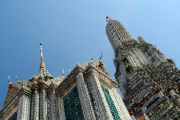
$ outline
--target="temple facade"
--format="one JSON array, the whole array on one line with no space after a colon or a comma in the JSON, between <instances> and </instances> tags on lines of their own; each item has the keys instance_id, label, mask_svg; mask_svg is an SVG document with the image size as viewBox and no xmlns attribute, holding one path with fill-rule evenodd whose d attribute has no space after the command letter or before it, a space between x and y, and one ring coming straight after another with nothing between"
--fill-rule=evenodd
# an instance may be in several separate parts
<instances>
[{"instance_id":1,"label":"temple facade","mask_svg":"<svg viewBox=\"0 0 180 120\"><path fill-rule=\"evenodd\" d=\"M33 76L30 80L17 81L16 83L10 82L9 85L8 91L3 107L0 112L0 120L131 120L131 117L127 110L119 93L119 90L117 82L111 79L105 69L102 61L90 61L84 64L80 64L76 65L72 71L66 76L54 77L49 73L44 61L43 55L42 44L40 44L40 48L41 53L40 58L40 66L38 74Z\"/></svg>"},{"instance_id":2,"label":"temple facade","mask_svg":"<svg viewBox=\"0 0 180 120\"><path fill-rule=\"evenodd\" d=\"M156 47L151 44L147 43L141 36L137 40L133 39L129 33L123 25L118 21L112 19L108 17L107 18L106 32L115 54L114 63L116 70L115 76L120 87L123 99L131 115L135 115L136 119L143 120L145 119L150 120L180 120L180 70L177 69L175 64L172 59L167 59Z\"/></svg>"},{"instance_id":3,"label":"temple facade","mask_svg":"<svg viewBox=\"0 0 180 120\"><path fill-rule=\"evenodd\" d=\"M148 43L141 37L136 40L132 38L130 34L120 22L107 17L106 32L115 54L114 63L116 70L115 76L116 80L112 80L109 76L101 60L95 61L90 60L90 61L83 64L78 64L69 72L67 76L62 75L58 77L55 77L50 74L45 64L43 53L42 44L40 44L40 65L38 74L34 75L30 80L19 80L16 82L9 82L8 91L2 109L0 109L0 120L180 120L180 70L177 69L172 59L167 59L156 47Z\"/></svg>"}]
</instances>

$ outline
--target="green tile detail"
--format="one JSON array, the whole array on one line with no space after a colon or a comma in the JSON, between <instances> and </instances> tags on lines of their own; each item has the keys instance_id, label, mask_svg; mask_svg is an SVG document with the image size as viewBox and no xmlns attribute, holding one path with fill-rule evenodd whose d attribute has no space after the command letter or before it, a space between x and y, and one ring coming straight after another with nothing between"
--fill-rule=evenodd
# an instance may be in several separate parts
<instances>
[{"instance_id":1,"label":"green tile detail","mask_svg":"<svg viewBox=\"0 0 180 120\"><path fill-rule=\"evenodd\" d=\"M16 112L7 120L17 120L17 112Z\"/></svg>"},{"instance_id":2,"label":"green tile detail","mask_svg":"<svg viewBox=\"0 0 180 120\"><path fill-rule=\"evenodd\" d=\"M84 120L83 112L82 110L80 101L78 91L76 86L75 88L73 88L67 96L63 99L64 103L64 107L66 120Z\"/></svg>"},{"instance_id":3,"label":"green tile detail","mask_svg":"<svg viewBox=\"0 0 180 120\"><path fill-rule=\"evenodd\" d=\"M102 86L103 91L107 102L109 107L114 120L121 120L118 112L114 104L114 101L112 99L108 89Z\"/></svg>"}]
</instances>

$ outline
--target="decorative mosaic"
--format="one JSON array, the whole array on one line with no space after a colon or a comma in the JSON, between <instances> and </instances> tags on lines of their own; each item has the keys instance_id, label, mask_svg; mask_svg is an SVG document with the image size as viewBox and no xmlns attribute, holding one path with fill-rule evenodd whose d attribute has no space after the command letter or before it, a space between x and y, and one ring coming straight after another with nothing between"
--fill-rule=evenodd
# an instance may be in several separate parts
<instances>
[{"instance_id":1,"label":"decorative mosaic","mask_svg":"<svg viewBox=\"0 0 180 120\"><path fill-rule=\"evenodd\" d=\"M63 99L64 101L64 107L66 120L84 120L83 112L82 110L80 101L78 91L76 86L75 88L73 88L69 94Z\"/></svg>"},{"instance_id":2,"label":"decorative mosaic","mask_svg":"<svg viewBox=\"0 0 180 120\"><path fill-rule=\"evenodd\" d=\"M117 110L114 103L108 90L108 89L102 86L103 91L106 99L109 107L114 120L121 120Z\"/></svg>"}]
</instances>

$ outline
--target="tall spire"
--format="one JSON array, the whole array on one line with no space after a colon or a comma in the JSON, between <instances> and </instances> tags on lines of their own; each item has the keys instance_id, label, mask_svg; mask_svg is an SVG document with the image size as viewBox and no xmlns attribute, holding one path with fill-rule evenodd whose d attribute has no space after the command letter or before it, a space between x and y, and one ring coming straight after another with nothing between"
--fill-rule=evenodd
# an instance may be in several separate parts
<instances>
[{"instance_id":1,"label":"tall spire","mask_svg":"<svg viewBox=\"0 0 180 120\"><path fill-rule=\"evenodd\" d=\"M42 73L47 73L48 71L45 64L43 54L43 50L42 43L40 43L40 64L39 71L40 75Z\"/></svg>"},{"instance_id":2,"label":"tall spire","mask_svg":"<svg viewBox=\"0 0 180 120\"><path fill-rule=\"evenodd\" d=\"M106 27L106 32L112 46L114 50L122 44L122 42L130 41L131 40L131 36L124 26L118 21L116 20L111 19L110 17L106 17L107 24Z\"/></svg>"}]
</instances>

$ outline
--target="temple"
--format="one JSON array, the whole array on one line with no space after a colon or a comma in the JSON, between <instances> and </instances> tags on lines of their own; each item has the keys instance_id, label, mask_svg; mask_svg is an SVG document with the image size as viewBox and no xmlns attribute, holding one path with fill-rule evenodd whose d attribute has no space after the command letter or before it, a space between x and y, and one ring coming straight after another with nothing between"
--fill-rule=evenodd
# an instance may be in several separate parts
<instances>
[{"instance_id":1,"label":"temple","mask_svg":"<svg viewBox=\"0 0 180 120\"><path fill-rule=\"evenodd\" d=\"M83 64L78 64L65 76L64 74L57 77L51 75L46 66L43 53L43 46L40 42L40 63L38 73L28 80L19 80L16 82L9 82L8 91L3 106L0 110L0 120L180 120L180 70L178 70L173 60L167 58L154 46L146 42L142 37L138 37L137 40L133 39L129 32L126 29L119 21L106 17L107 24L106 27L106 32L115 54L114 63L116 69L115 78L117 79L111 79L106 70L102 61L102 53L99 60L95 61L91 60Z\"/></svg>"},{"instance_id":2,"label":"temple","mask_svg":"<svg viewBox=\"0 0 180 120\"><path fill-rule=\"evenodd\" d=\"M83 64L79 64L75 66L73 70L69 72L67 76L54 77L49 73L44 60L43 52L42 43L40 43L40 63L39 70L38 74L33 76L30 80L17 81L16 83L10 83L9 86L7 95L2 109L0 112L0 120L130 120L132 119L126 108L120 95L118 86L117 82L111 79L108 74L101 60L97 61L90 61Z\"/></svg>"},{"instance_id":3,"label":"temple","mask_svg":"<svg viewBox=\"0 0 180 120\"><path fill-rule=\"evenodd\" d=\"M135 115L136 119L143 120L145 119L150 120L173 120L180 119L180 70L177 69L172 59L166 59L164 55L156 47L151 44L147 43L141 36L137 40L133 39L129 33L123 25L118 21L112 19L108 17L107 18L106 32L115 54L114 63L116 70L115 76L120 87L123 99L131 115Z\"/></svg>"}]
</instances>

